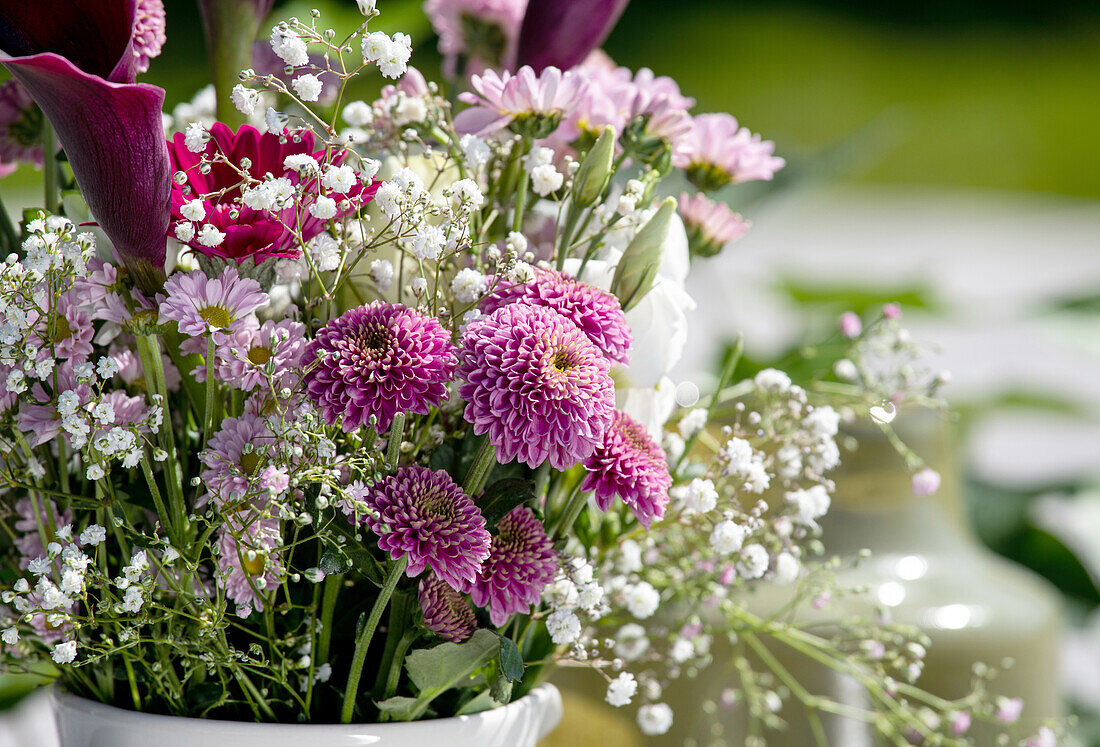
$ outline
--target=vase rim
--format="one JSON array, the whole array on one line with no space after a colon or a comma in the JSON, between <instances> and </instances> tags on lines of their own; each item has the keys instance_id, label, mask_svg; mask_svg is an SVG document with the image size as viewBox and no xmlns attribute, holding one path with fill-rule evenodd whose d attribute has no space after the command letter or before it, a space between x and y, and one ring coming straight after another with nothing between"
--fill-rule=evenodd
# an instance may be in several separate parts
<instances>
[{"instance_id":1,"label":"vase rim","mask_svg":"<svg viewBox=\"0 0 1100 747\"><path fill-rule=\"evenodd\" d=\"M55 707L65 707L112 720L140 719L148 723L162 719L165 724L192 721L221 726L228 730L248 730L252 733L270 731L285 734L289 728L317 735L344 735L365 728L380 736L406 730L419 724L430 724L434 727L460 726L478 722L503 721L517 712L546 707L555 710L561 710L561 694L552 683L542 683L520 698L507 704L475 713L435 719L424 719L408 722L362 722L346 724L322 723L258 722L212 719L190 716L175 716L130 710L92 700L66 691L57 686L50 688Z\"/></svg>"}]
</instances>

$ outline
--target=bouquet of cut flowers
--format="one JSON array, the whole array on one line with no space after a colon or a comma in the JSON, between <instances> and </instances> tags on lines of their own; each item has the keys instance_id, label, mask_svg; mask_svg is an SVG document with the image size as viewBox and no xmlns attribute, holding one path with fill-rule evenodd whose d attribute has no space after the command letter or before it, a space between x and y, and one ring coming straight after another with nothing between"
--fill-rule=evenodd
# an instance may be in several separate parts
<instances>
[{"instance_id":1,"label":"bouquet of cut flowers","mask_svg":"<svg viewBox=\"0 0 1100 747\"><path fill-rule=\"evenodd\" d=\"M896 407L934 403L941 378L918 376L894 306L874 320L845 319L828 367L802 382L772 368L738 381L739 347L727 356L708 393L668 378L687 335L686 273L745 232L749 224L712 194L732 183L770 179L784 165L769 143L724 113L698 114L673 79L617 66L597 48L623 9L623 1L427 2L451 83L443 89L410 66L411 37L374 30L375 2L358 0L362 24L336 31L314 13L277 22L253 62L246 56L270 2L201 0L216 85L165 117L162 90L135 81L165 40L160 0L71 3L54 13L0 2L0 40L12 121L37 122L37 140L10 158L37 158L45 171L46 205L0 231L10 253L0 269L0 486L3 504L2 661L5 671L47 672L68 692L123 708L180 716L279 722L406 721L480 712L522 697L561 661L588 667L606 679L610 705L636 704L644 732L662 734L674 718L660 693L685 670L705 666L712 637L728 634L772 666L763 638L779 639L851 675L873 695L859 714L889 743L964 744L970 718L1006 721L982 674L969 697L948 702L920 692L921 634L882 622L852 621L836 635L750 612L747 590L759 584L791 585L796 601L822 599L831 589L816 522L828 509L843 420L867 414L888 432ZM747 662L738 693L759 725L779 727L778 702L795 694L812 710L839 712L840 705ZM919 490L933 490L938 477L898 441ZM386 81L375 101L350 100L352 88Z\"/></svg>"}]
</instances>

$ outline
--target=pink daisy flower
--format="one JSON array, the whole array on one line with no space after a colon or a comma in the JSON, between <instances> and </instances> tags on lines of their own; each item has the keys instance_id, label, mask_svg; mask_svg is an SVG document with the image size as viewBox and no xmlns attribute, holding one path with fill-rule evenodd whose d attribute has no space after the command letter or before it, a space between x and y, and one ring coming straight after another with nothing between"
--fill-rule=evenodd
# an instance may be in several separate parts
<instances>
[{"instance_id":1,"label":"pink daisy flower","mask_svg":"<svg viewBox=\"0 0 1100 747\"><path fill-rule=\"evenodd\" d=\"M563 118L569 115L585 92L586 83L580 75L571 71L563 73L555 67L548 67L536 75L531 67L524 65L514 76L506 71L499 73L493 70L471 77L471 85L475 92L463 92L459 97L461 101L473 105L458 114L454 120L457 131L487 136L511 125L537 138L546 137L556 128Z\"/></svg>"},{"instance_id":2,"label":"pink daisy flower","mask_svg":"<svg viewBox=\"0 0 1100 747\"><path fill-rule=\"evenodd\" d=\"M711 200L701 193L693 195L682 193L679 198L679 211L687 231L692 252L699 256L713 256L719 253L726 244L742 236L749 228L751 224L733 211L724 203Z\"/></svg>"},{"instance_id":3,"label":"pink daisy flower","mask_svg":"<svg viewBox=\"0 0 1100 747\"><path fill-rule=\"evenodd\" d=\"M267 305L269 301L267 294L263 293L258 282L250 278L241 278L235 268L227 267L219 278L211 279L198 270L187 273L176 273L169 278L164 286L165 296L159 308L159 323L177 322L181 335L200 335L214 333L218 339L239 329L249 314Z\"/></svg>"},{"instance_id":4,"label":"pink daisy flower","mask_svg":"<svg viewBox=\"0 0 1100 747\"><path fill-rule=\"evenodd\" d=\"M487 434L501 464L516 459L535 468L548 460L555 469L566 470L589 456L602 442L614 410L614 384L609 374L611 364L578 326L548 307L511 303L469 324L462 342L459 395L468 402L464 415L477 435Z\"/></svg>"},{"instance_id":5,"label":"pink daisy flower","mask_svg":"<svg viewBox=\"0 0 1100 747\"><path fill-rule=\"evenodd\" d=\"M786 164L782 158L773 156L774 142L761 140L759 136L740 126L734 117L726 113L713 113L694 116L692 129L686 144L686 152L674 157L675 166L686 169L688 179L701 190L712 191L720 188L731 182L737 183L755 180L771 180L775 173Z\"/></svg>"},{"instance_id":6,"label":"pink daisy flower","mask_svg":"<svg viewBox=\"0 0 1100 747\"><path fill-rule=\"evenodd\" d=\"M279 553L283 543L278 518L263 518L251 512L247 518L237 516L224 528L219 531L216 542L218 551L216 580L219 586L224 589L227 597L241 607L249 607L258 611L263 611L267 591L277 588L285 571Z\"/></svg>"},{"instance_id":7,"label":"pink daisy flower","mask_svg":"<svg viewBox=\"0 0 1100 747\"><path fill-rule=\"evenodd\" d=\"M166 40L165 29L165 10L162 0L138 0L136 5L132 41L132 53L135 59L135 73L144 73L149 69L150 61L159 55Z\"/></svg>"},{"instance_id":8,"label":"pink daisy flower","mask_svg":"<svg viewBox=\"0 0 1100 747\"><path fill-rule=\"evenodd\" d=\"M232 387L250 392L259 387L278 392L285 386L293 388L297 383L297 374L307 346L304 325L288 318L277 322L269 320L262 323L253 318L247 318L237 331L220 339L215 349L214 375L216 379ZM205 341L200 338L188 338L180 346L182 352L203 355L207 353ZM198 382L205 382L206 365L199 365L191 372Z\"/></svg>"},{"instance_id":9,"label":"pink daisy flower","mask_svg":"<svg viewBox=\"0 0 1100 747\"><path fill-rule=\"evenodd\" d=\"M223 420L219 431L213 435L199 457L205 467L200 476L206 491L195 504L200 508L212 499L219 508L224 506L262 497L270 486L265 465L275 451L277 440L262 419L252 416L245 416L240 418L228 417Z\"/></svg>"},{"instance_id":10,"label":"pink daisy flower","mask_svg":"<svg viewBox=\"0 0 1100 747\"><path fill-rule=\"evenodd\" d=\"M340 422L346 433L368 424L371 415L377 417L377 432L386 432L396 412L427 413L447 397L447 386L453 378L457 360L450 335L436 320L399 304L374 303L348 311L319 330L306 351L305 390L330 424Z\"/></svg>"},{"instance_id":11,"label":"pink daisy flower","mask_svg":"<svg viewBox=\"0 0 1100 747\"><path fill-rule=\"evenodd\" d=\"M585 463L588 473L580 489L586 492L594 492L597 505L604 511L608 510L617 494L648 530L654 520L662 518L669 500L668 490L672 483L665 454L646 429L621 411L616 411L611 426L607 429L604 442Z\"/></svg>"},{"instance_id":12,"label":"pink daisy flower","mask_svg":"<svg viewBox=\"0 0 1100 747\"><path fill-rule=\"evenodd\" d=\"M44 355L50 355L62 360L69 360L76 364L86 361L93 350L92 341L95 331L90 316L74 303L71 291L58 296L52 316L42 318L29 338L29 342L39 347Z\"/></svg>"},{"instance_id":13,"label":"pink daisy flower","mask_svg":"<svg viewBox=\"0 0 1100 747\"><path fill-rule=\"evenodd\" d=\"M452 77L458 72L458 61L462 59L465 73L478 73L487 67L511 68L516 52L520 28L528 0L427 0L423 8L439 38L439 51L444 57L444 73Z\"/></svg>"},{"instance_id":14,"label":"pink daisy flower","mask_svg":"<svg viewBox=\"0 0 1100 747\"><path fill-rule=\"evenodd\" d=\"M553 309L577 325L594 344L611 360L622 365L628 364L632 337L619 301L613 294L578 280L560 271L537 269L533 280L525 284L503 284L481 302L481 309L486 315L510 303L521 302Z\"/></svg>"},{"instance_id":15,"label":"pink daisy flower","mask_svg":"<svg viewBox=\"0 0 1100 747\"><path fill-rule=\"evenodd\" d=\"M546 585L553 580L558 568L557 556L541 522L530 508L520 505L497 523L497 534L493 537L489 556L470 591L474 604L480 607L488 605L491 623L498 627L504 625L513 613L528 613L532 604L537 604Z\"/></svg>"},{"instance_id":16,"label":"pink daisy flower","mask_svg":"<svg viewBox=\"0 0 1100 747\"><path fill-rule=\"evenodd\" d=\"M469 639L477 625L474 613L465 595L460 593L434 575L428 574L421 579L418 590L418 597L425 627L449 642L461 643Z\"/></svg>"},{"instance_id":17,"label":"pink daisy flower","mask_svg":"<svg viewBox=\"0 0 1100 747\"><path fill-rule=\"evenodd\" d=\"M353 500L362 500L374 513L365 518L369 527L378 537L378 546L394 559L407 556L406 574L414 578L430 566L434 574L458 591L466 590L474 581L489 553L490 537L483 517L471 498L443 470L433 471L424 467L412 465L400 468L374 485L352 495Z\"/></svg>"},{"instance_id":18,"label":"pink daisy flower","mask_svg":"<svg viewBox=\"0 0 1100 747\"><path fill-rule=\"evenodd\" d=\"M46 545L54 541L53 530L72 523L73 517L70 509L60 512L54 500L39 498L39 505L43 513L41 517L46 533L45 539L39 534L34 505L29 496L18 500L15 505L15 512L18 518L13 522L13 528L20 534L12 541L20 555L19 568L25 570L32 560L46 555Z\"/></svg>"}]
</instances>

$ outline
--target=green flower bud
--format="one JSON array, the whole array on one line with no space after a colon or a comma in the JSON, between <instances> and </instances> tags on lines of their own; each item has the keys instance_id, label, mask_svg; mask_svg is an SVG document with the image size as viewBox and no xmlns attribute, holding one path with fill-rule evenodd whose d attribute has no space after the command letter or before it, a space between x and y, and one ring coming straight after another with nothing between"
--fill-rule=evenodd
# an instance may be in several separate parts
<instances>
[{"instance_id":1,"label":"green flower bud","mask_svg":"<svg viewBox=\"0 0 1100 747\"><path fill-rule=\"evenodd\" d=\"M607 126L602 131L597 139L585 156L573 180L573 202L582 207L589 207L602 196L611 178L617 133L613 127Z\"/></svg>"},{"instance_id":2,"label":"green flower bud","mask_svg":"<svg viewBox=\"0 0 1100 747\"><path fill-rule=\"evenodd\" d=\"M624 310L632 309L653 287L662 258L664 245L669 230L671 219L677 208L676 199L669 197L663 201L655 214L639 231L627 247L616 268L611 288L620 300Z\"/></svg>"}]
</instances>

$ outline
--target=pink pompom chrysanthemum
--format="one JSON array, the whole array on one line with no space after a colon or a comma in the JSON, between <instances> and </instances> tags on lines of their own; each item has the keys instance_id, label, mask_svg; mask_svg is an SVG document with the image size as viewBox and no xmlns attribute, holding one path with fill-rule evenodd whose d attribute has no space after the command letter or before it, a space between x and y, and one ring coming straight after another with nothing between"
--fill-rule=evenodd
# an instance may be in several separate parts
<instances>
[{"instance_id":1,"label":"pink pompom chrysanthemum","mask_svg":"<svg viewBox=\"0 0 1100 747\"><path fill-rule=\"evenodd\" d=\"M614 384L609 373L611 365L578 326L550 308L525 304L510 304L469 324L462 342L459 395L468 402L464 415L477 435L487 434L501 464L516 459L534 468L548 461L554 469L566 470L589 456L601 443L614 409Z\"/></svg>"},{"instance_id":2,"label":"pink pompom chrysanthemum","mask_svg":"<svg viewBox=\"0 0 1100 747\"><path fill-rule=\"evenodd\" d=\"M587 492L594 492L597 504L605 512L618 494L647 530L655 519L662 519L669 499L668 490L672 482L664 452L654 441L647 429L620 411L616 411L603 443L584 464L588 472L581 489Z\"/></svg>"},{"instance_id":3,"label":"pink pompom chrysanthemum","mask_svg":"<svg viewBox=\"0 0 1100 747\"><path fill-rule=\"evenodd\" d=\"M518 506L497 523L497 534L493 537L489 556L470 591L473 602L480 607L488 605L490 619L495 626L502 626L513 613L528 613L532 604L537 604L545 587L553 580L558 568L557 556L542 524L531 509L525 506Z\"/></svg>"},{"instance_id":4,"label":"pink pompom chrysanthemum","mask_svg":"<svg viewBox=\"0 0 1100 747\"><path fill-rule=\"evenodd\" d=\"M534 137L546 137L556 128L562 119L571 113L584 93L587 84L583 77L572 71L563 72L554 67L547 67L537 75L531 67L524 65L514 76L506 71L499 73L493 70L471 77L471 85L475 92L460 93L460 101L473 105L458 114L455 119L455 128L460 132L487 136L513 124L527 128L526 132Z\"/></svg>"},{"instance_id":5,"label":"pink pompom chrysanthemum","mask_svg":"<svg viewBox=\"0 0 1100 747\"><path fill-rule=\"evenodd\" d=\"M724 203L711 200L701 193L693 195L682 193L679 198L679 211L689 238L689 243L694 254L702 256L714 256L728 243L742 236L750 228L750 223L732 210Z\"/></svg>"},{"instance_id":6,"label":"pink pompom chrysanthemum","mask_svg":"<svg viewBox=\"0 0 1100 747\"><path fill-rule=\"evenodd\" d=\"M318 331L304 356L306 392L332 425L340 420L344 430L350 432L368 423L370 416L377 416L377 432L386 432L396 412L427 413L447 397L447 384L453 379L457 361L455 348L448 333L437 320L399 304L374 302L345 313Z\"/></svg>"},{"instance_id":7,"label":"pink pompom chrysanthemum","mask_svg":"<svg viewBox=\"0 0 1100 747\"><path fill-rule=\"evenodd\" d=\"M559 271L538 269L532 281L525 284L510 284L504 283L482 301L481 310L487 314L513 302L521 302L553 309L577 325L605 356L617 363L624 365L628 363L632 337L619 301L613 294L578 280Z\"/></svg>"},{"instance_id":8,"label":"pink pompom chrysanthemum","mask_svg":"<svg viewBox=\"0 0 1100 747\"><path fill-rule=\"evenodd\" d=\"M465 595L457 591L433 574L428 574L419 583L418 597L425 627L449 642L460 643L466 641L477 627L475 615Z\"/></svg>"},{"instance_id":9,"label":"pink pompom chrysanthemum","mask_svg":"<svg viewBox=\"0 0 1100 747\"><path fill-rule=\"evenodd\" d=\"M207 491L197 500L197 506L201 507L211 500L219 507L262 496L275 476L265 464L270 458L276 445L276 438L261 418L253 416L245 416L240 418L228 417L223 420L219 431L212 436L199 457L205 468L201 473L201 480Z\"/></svg>"},{"instance_id":10,"label":"pink pompom chrysanthemum","mask_svg":"<svg viewBox=\"0 0 1100 747\"><path fill-rule=\"evenodd\" d=\"M734 117L726 113L698 114L693 120L692 130L685 144L685 151L674 158L675 165L686 170L689 180L704 191L716 190L731 182L737 183L755 180L770 180L785 164L784 159L774 156L774 143L762 139L739 125Z\"/></svg>"},{"instance_id":11,"label":"pink pompom chrysanthemum","mask_svg":"<svg viewBox=\"0 0 1100 747\"><path fill-rule=\"evenodd\" d=\"M132 53L135 59L135 72L144 73L149 69L150 61L159 55L166 40L165 30L166 24L163 0L137 0L135 11L134 26L132 36Z\"/></svg>"},{"instance_id":12,"label":"pink pompom chrysanthemum","mask_svg":"<svg viewBox=\"0 0 1100 747\"><path fill-rule=\"evenodd\" d=\"M363 501L372 512L366 519L368 526L378 537L378 545L394 559L407 556L406 574L413 578L430 566L433 573L456 590L464 591L472 584L489 554L490 538L483 516L472 500L445 471L411 465L403 468L351 498Z\"/></svg>"},{"instance_id":13,"label":"pink pompom chrysanthemum","mask_svg":"<svg viewBox=\"0 0 1100 747\"><path fill-rule=\"evenodd\" d=\"M263 293L258 282L250 278L241 278L235 268L226 268L219 278L209 278L201 271L173 274L164 285L165 297L159 308L159 323L177 322L180 333L186 335L216 334L218 339L223 335L231 334L239 329L249 314L267 305L269 301L267 294Z\"/></svg>"}]
</instances>

